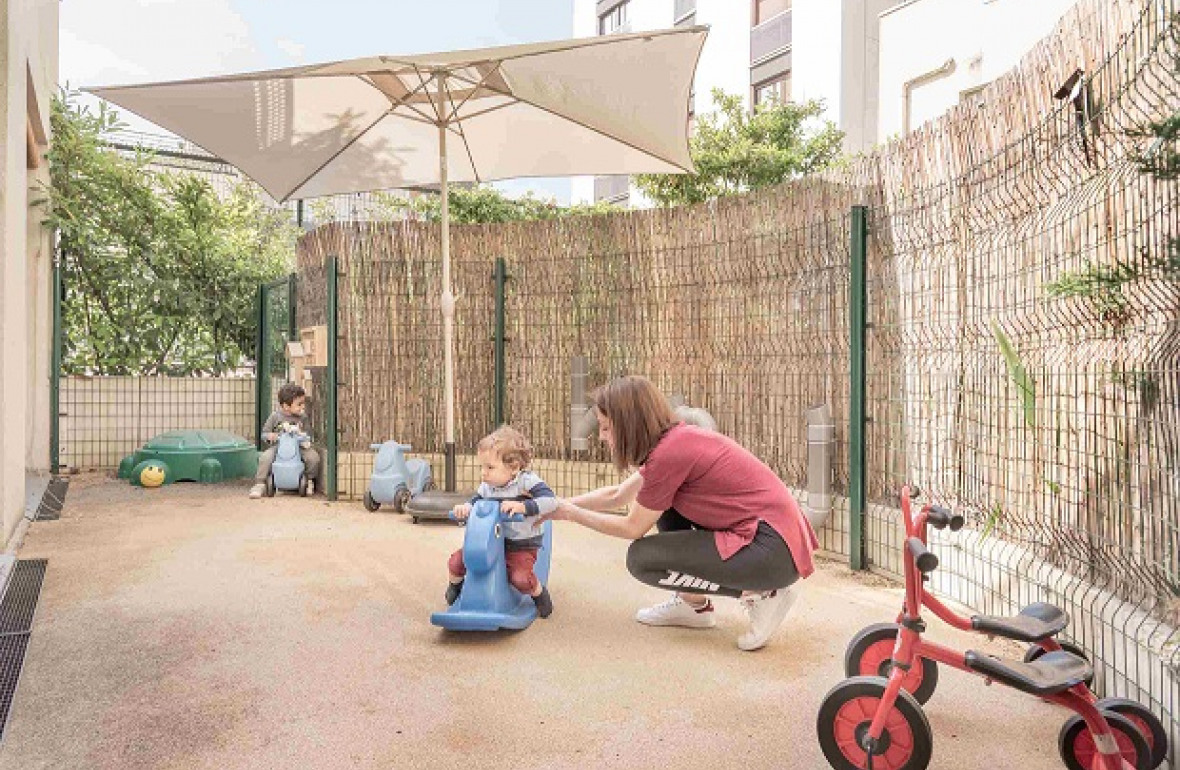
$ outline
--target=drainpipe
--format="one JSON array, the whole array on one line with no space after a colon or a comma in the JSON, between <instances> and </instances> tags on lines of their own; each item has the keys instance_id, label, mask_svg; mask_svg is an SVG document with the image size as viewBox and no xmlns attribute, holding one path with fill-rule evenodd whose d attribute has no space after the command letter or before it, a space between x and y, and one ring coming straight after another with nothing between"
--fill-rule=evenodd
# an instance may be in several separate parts
<instances>
[{"instance_id":1,"label":"drainpipe","mask_svg":"<svg viewBox=\"0 0 1180 770\"><path fill-rule=\"evenodd\" d=\"M571 451L585 451L589 449L589 438L597 431L597 419L593 409L587 402L586 386L588 375L588 360L586 356L575 356L571 360L570 445Z\"/></svg>"},{"instance_id":2,"label":"drainpipe","mask_svg":"<svg viewBox=\"0 0 1180 770\"><path fill-rule=\"evenodd\" d=\"M954 58L947 60L940 66L907 81L903 85L903 102L902 129L903 135L909 133L911 120L911 100L912 92L917 88L952 74L957 67Z\"/></svg>"},{"instance_id":3,"label":"drainpipe","mask_svg":"<svg viewBox=\"0 0 1180 770\"><path fill-rule=\"evenodd\" d=\"M829 406L825 403L806 409L808 452L807 496L805 512L815 530L820 529L829 517L832 505L832 465L831 460L835 439L835 428Z\"/></svg>"}]
</instances>

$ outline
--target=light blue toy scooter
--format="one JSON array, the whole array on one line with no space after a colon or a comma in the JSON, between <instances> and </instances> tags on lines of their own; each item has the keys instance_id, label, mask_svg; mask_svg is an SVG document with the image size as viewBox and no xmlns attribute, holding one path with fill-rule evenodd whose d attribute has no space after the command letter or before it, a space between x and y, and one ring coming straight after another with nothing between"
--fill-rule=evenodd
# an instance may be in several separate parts
<instances>
[{"instance_id":1,"label":"light blue toy scooter","mask_svg":"<svg viewBox=\"0 0 1180 770\"><path fill-rule=\"evenodd\" d=\"M464 562L467 572L459 598L448 610L431 614L431 624L455 631L494 631L500 629L525 629L538 616L533 598L520 593L508 581L501 522L523 521L524 517L518 514L509 516L500 512L498 500L482 500L475 503L467 520L463 549ZM543 541L534 569L541 585L547 585L552 553L552 521L547 521L542 525Z\"/></svg>"},{"instance_id":2,"label":"light blue toy scooter","mask_svg":"<svg viewBox=\"0 0 1180 770\"><path fill-rule=\"evenodd\" d=\"M300 451L301 447L310 445L310 437L300 431L295 425L284 423L278 434L276 453L266 484L266 497L273 497L278 490L296 492L301 496L306 496L308 491L308 480L304 472L305 468Z\"/></svg>"},{"instance_id":3,"label":"light blue toy scooter","mask_svg":"<svg viewBox=\"0 0 1180 770\"><path fill-rule=\"evenodd\" d=\"M370 447L377 452L369 487L364 494L364 505L367 510L375 512L384 504L391 504L395 512L404 513L410 498L434 487L429 463L421 459L405 459L404 453L413 447L392 440L381 444L374 444Z\"/></svg>"}]
</instances>

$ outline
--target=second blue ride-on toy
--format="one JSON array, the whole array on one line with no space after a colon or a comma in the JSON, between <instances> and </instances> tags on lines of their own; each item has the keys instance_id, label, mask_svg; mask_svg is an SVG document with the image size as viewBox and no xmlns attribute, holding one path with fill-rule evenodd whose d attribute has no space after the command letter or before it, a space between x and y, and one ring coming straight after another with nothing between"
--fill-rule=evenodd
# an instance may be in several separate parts
<instances>
[{"instance_id":1,"label":"second blue ride-on toy","mask_svg":"<svg viewBox=\"0 0 1180 770\"><path fill-rule=\"evenodd\" d=\"M301 454L301 447L310 444L310 437L291 424L285 422L278 433L275 456L266 483L265 492L267 497L273 497L277 491L297 492L301 496L307 496L308 480L305 474L305 466Z\"/></svg>"},{"instance_id":2,"label":"second blue ride-on toy","mask_svg":"<svg viewBox=\"0 0 1180 770\"><path fill-rule=\"evenodd\" d=\"M459 598L449 609L431 614L431 624L455 631L494 631L500 629L520 630L528 627L538 615L532 597L521 593L509 583L506 566L502 522L526 520L522 515L506 515L500 512L499 501L482 500L475 503L467 521L463 547L464 561L467 573ZM547 585L552 552L552 521L547 521L542 525L543 541L535 566L535 574L542 585Z\"/></svg>"},{"instance_id":3,"label":"second blue ride-on toy","mask_svg":"<svg viewBox=\"0 0 1180 770\"><path fill-rule=\"evenodd\" d=\"M405 460L405 452L412 450L411 446L391 440L384 443L370 445L377 453L369 486L364 495L364 507L371 512L379 510L382 505L391 505L396 513L404 513L411 498L434 487L429 463L421 459Z\"/></svg>"}]
</instances>

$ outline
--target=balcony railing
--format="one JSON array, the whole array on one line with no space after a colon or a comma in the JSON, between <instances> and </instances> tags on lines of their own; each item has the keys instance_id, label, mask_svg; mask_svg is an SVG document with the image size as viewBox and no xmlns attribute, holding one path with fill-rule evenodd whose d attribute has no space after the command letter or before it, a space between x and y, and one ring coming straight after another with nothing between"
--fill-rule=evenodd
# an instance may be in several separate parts
<instances>
[{"instance_id":1,"label":"balcony railing","mask_svg":"<svg viewBox=\"0 0 1180 770\"><path fill-rule=\"evenodd\" d=\"M608 176L596 176L594 180L594 201L613 201L624 198L629 194L630 177L626 175L612 175Z\"/></svg>"},{"instance_id":2,"label":"balcony railing","mask_svg":"<svg viewBox=\"0 0 1180 770\"><path fill-rule=\"evenodd\" d=\"M751 29L751 63L757 63L788 48L792 41L792 12L788 10Z\"/></svg>"}]
</instances>

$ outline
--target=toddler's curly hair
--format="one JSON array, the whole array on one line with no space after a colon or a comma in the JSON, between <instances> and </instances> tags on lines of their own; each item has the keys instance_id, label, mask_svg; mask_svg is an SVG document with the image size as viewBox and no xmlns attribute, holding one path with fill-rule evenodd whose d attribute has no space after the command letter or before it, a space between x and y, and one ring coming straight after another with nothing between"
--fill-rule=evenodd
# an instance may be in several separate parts
<instances>
[{"instance_id":1,"label":"toddler's curly hair","mask_svg":"<svg viewBox=\"0 0 1180 770\"><path fill-rule=\"evenodd\" d=\"M528 467L533 457L533 448L527 438L518 430L507 425L498 428L480 441L477 447L478 452L494 451L503 463L518 470L522 470Z\"/></svg>"}]
</instances>

